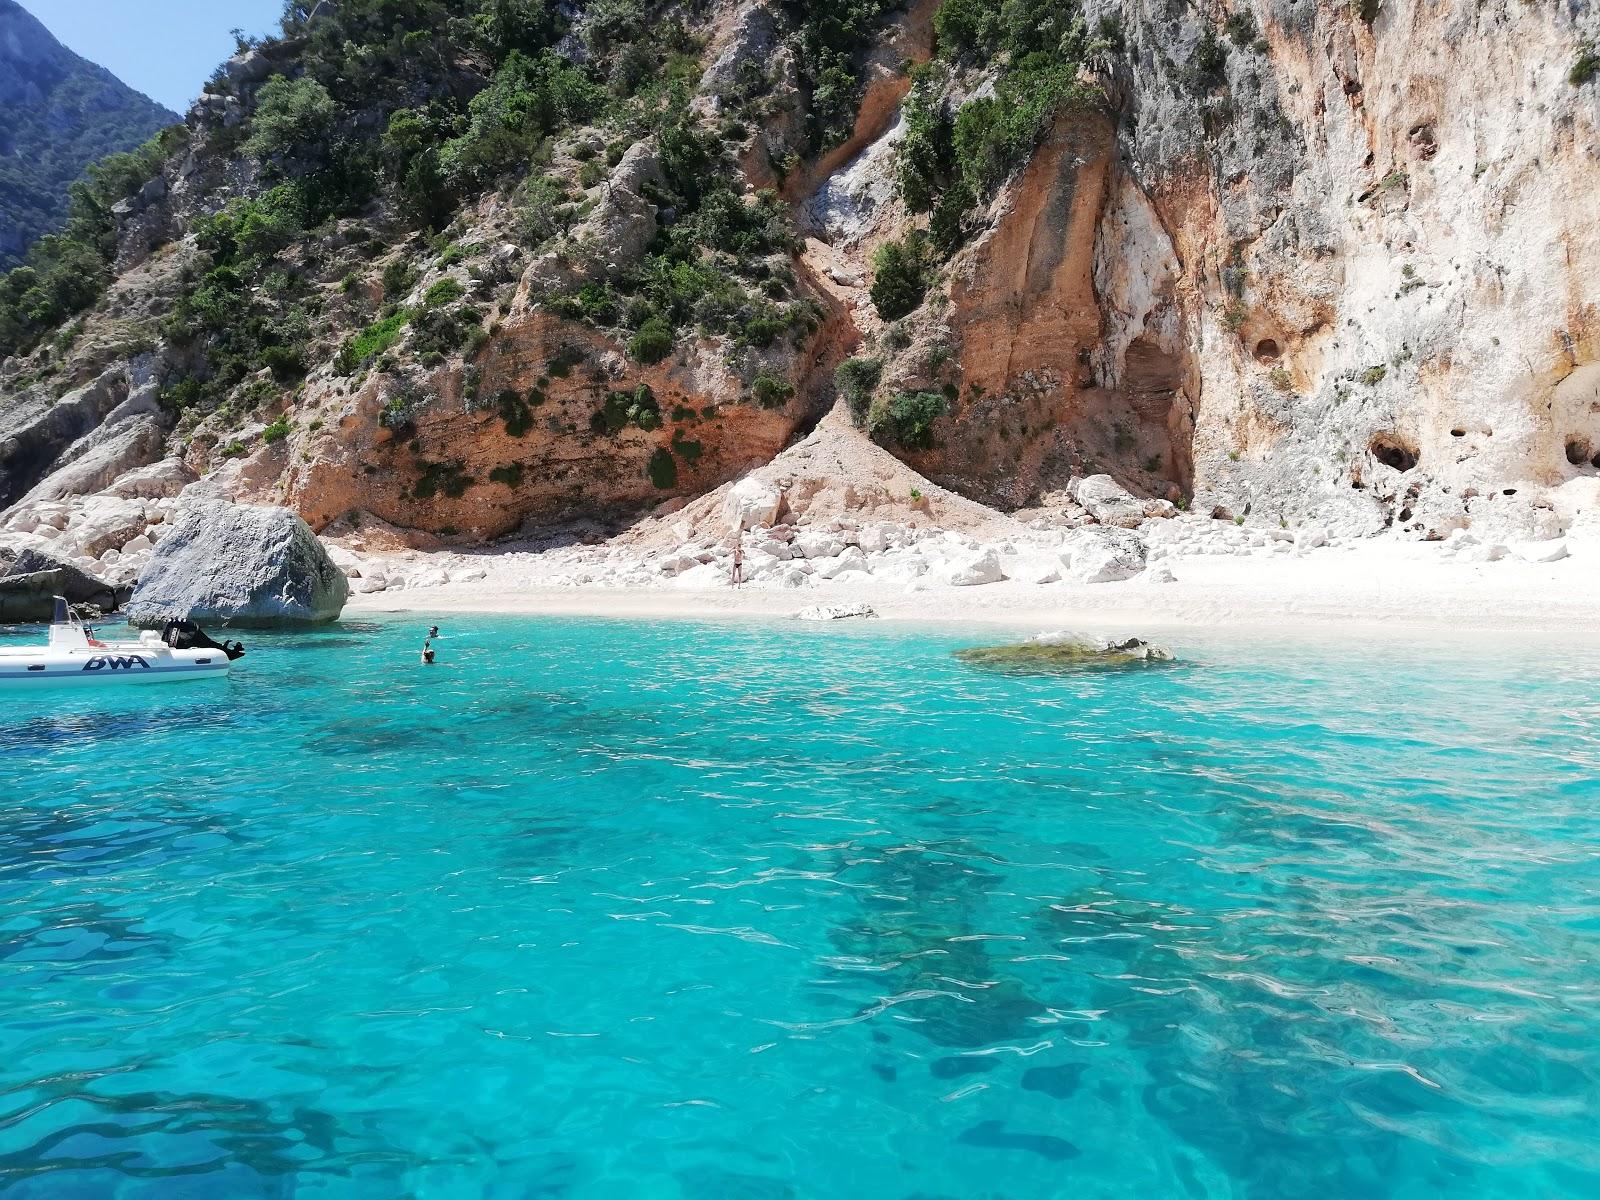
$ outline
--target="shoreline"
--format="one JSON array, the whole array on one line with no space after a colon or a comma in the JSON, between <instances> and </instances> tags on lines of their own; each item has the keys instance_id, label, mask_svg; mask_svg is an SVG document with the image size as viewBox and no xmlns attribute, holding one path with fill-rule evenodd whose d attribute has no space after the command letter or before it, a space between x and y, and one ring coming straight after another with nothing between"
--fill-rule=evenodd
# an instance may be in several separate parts
<instances>
[{"instance_id":1,"label":"shoreline","mask_svg":"<svg viewBox=\"0 0 1600 1200\"><path fill-rule=\"evenodd\" d=\"M1517 562L1467 563L1444 561L1427 545L1387 542L1290 558L1242 556L1176 556L1163 560L1173 579L1162 583L1147 577L1098 584L1001 582L970 587L924 584L913 589L867 577L849 577L800 588L643 586L523 584L496 576L491 555L476 561L490 569L480 581L351 595L345 613L466 613L668 619L793 618L802 608L867 603L883 621L1126 633L1223 632L1299 636L1323 634L1411 637L1538 635L1600 640L1600 555L1586 554L1547 564Z\"/></svg>"}]
</instances>

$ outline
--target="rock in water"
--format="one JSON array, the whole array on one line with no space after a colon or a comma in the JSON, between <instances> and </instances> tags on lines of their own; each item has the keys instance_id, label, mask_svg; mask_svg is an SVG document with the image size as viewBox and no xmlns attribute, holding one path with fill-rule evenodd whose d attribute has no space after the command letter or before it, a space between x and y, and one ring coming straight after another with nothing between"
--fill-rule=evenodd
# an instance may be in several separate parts
<instances>
[{"instance_id":1,"label":"rock in water","mask_svg":"<svg viewBox=\"0 0 1600 1200\"><path fill-rule=\"evenodd\" d=\"M337 619L349 594L347 581L303 519L288 509L239 505L211 500L181 509L139 578L127 610L131 624L154 628L170 618L233 624L313 624Z\"/></svg>"},{"instance_id":2,"label":"rock in water","mask_svg":"<svg viewBox=\"0 0 1600 1200\"><path fill-rule=\"evenodd\" d=\"M1018 645L973 648L955 652L958 659L972 666L1016 674L1034 674L1172 663L1176 660L1170 650L1138 638L1114 639L1066 633L1052 633L1038 636Z\"/></svg>"}]
</instances>

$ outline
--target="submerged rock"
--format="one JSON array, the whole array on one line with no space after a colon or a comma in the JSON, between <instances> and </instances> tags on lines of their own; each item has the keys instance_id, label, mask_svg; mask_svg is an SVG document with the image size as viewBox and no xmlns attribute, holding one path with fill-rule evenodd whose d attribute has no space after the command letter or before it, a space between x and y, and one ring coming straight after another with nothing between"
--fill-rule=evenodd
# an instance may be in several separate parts
<instances>
[{"instance_id":1,"label":"submerged rock","mask_svg":"<svg viewBox=\"0 0 1600 1200\"><path fill-rule=\"evenodd\" d=\"M1115 639L1065 633L1051 633L1037 636L1023 643L1005 646L970 648L956 652L956 657L967 664L987 669L1027 674L1144 665L1175 662L1175 657L1170 650L1139 638Z\"/></svg>"},{"instance_id":2,"label":"submerged rock","mask_svg":"<svg viewBox=\"0 0 1600 1200\"><path fill-rule=\"evenodd\" d=\"M140 577L127 610L131 624L155 628L171 617L230 624L313 624L337 619L349 594L348 582L306 523L291 510L208 501L182 509L160 542Z\"/></svg>"}]
</instances>

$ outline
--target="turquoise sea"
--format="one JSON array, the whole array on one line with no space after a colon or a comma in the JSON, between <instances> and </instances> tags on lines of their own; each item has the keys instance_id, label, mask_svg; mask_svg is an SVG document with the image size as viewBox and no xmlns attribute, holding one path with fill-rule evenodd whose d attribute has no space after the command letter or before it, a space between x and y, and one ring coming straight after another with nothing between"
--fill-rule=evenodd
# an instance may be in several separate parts
<instances>
[{"instance_id":1,"label":"turquoise sea","mask_svg":"<svg viewBox=\"0 0 1600 1200\"><path fill-rule=\"evenodd\" d=\"M949 653L996 637L923 628L449 617L436 667L416 664L425 620L348 621L318 634L255 634L230 681L0 698L0 1186L7 1199L262 1197L1107 1198L1588 1197L1600 1188L1600 651L1566 646L1331 642L1315 648L1180 637L1183 666L1061 678L983 675Z\"/></svg>"}]
</instances>

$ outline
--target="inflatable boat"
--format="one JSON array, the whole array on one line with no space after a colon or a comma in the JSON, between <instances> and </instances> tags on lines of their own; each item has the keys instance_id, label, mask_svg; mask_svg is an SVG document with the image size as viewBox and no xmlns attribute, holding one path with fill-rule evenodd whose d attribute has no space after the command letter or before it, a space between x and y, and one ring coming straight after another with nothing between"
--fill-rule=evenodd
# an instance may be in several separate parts
<instances>
[{"instance_id":1,"label":"inflatable boat","mask_svg":"<svg viewBox=\"0 0 1600 1200\"><path fill-rule=\"evenodd\" d=\"M194 622L170 620L161 631L145 630L136 641L102 641L72 613L64 598L56 597L47 645L15 647L0 645L0 689L23 688L50 684L94 685L165 682L226 676L232 662L244 653L242 643L214 642Z\"/></svg>"}]
</instances>

